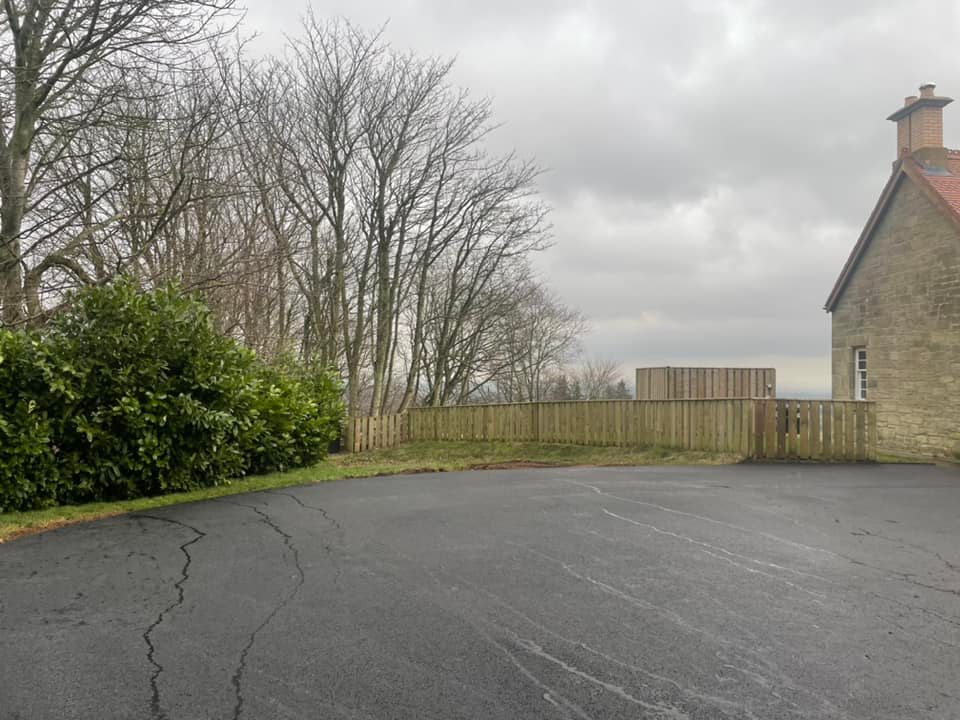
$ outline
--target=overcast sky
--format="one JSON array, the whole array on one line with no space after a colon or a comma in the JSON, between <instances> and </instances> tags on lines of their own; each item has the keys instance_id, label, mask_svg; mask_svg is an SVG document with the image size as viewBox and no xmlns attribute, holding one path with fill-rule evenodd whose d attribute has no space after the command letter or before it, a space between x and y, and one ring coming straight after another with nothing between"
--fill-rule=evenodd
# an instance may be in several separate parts
<instances>
[{"instance_id":1,"label":"overcast sky","mask_svg":"<svg viewBox=\"0 0 960 720\"><path fill-rule=\"evenodd\" d=\"M780 393L829 393L829 317L821 308L889 173L896 148L894 124L884 120L924 81L938 82L937 93L960 97L960 2L932 0L729 0L593 0L316 0L312 5L320 16L341 16L372 30L389 21L385 38L398 48L457 58L453 81L494 100L495 115L503 124L495 139L497 147L533 157L548 169L540 186L551 206L555 245L536 260L542 275L567 304L580 308L590 318L589 354L621 363L625 370L647 365L776 366ZM250 1L245 30L260 32L262 47L281 47L284 33L297 35L306 4L301 0ZM946 145L960 147L960 103L945 110Z\"/></svg>"}]
</instances>

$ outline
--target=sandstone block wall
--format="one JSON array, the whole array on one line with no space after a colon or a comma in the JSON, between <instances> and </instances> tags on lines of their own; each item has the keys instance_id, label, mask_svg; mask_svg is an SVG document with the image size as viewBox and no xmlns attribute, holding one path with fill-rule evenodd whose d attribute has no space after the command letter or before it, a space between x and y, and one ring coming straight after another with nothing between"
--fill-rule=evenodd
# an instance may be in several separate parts
<instances>
[{"instance_id":1,"label":"sandstone block wall","mask_svg":"<svg viewBox=\"0 0 960 720\"><path fill-rule=\"evenodd\" d=\"M960 239L953 224L940 213L909 178L903 178L832 314L832 384L834 399L854 399L854 349L867 347L868 369L868 399L877 401L880 450L938 456L960 456Z\"/></svg>"}]
</instances>

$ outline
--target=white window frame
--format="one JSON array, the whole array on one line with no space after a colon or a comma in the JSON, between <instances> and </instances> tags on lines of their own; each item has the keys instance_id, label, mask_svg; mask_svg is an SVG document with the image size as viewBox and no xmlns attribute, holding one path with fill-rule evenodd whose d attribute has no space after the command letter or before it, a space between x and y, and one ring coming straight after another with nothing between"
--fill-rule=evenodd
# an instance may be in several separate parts
<instances>
[{"instance_id":1,"label":"white window frame","mask_svg":"<svg viewBox=\"0 0 960 720\"><path fill-rule=\"evenodd\" d=\"M868 375L868 356L866 347L854 348L854 399L860 401L866 401L868 397L867 391Z\"/></svg>"}]
</instances>

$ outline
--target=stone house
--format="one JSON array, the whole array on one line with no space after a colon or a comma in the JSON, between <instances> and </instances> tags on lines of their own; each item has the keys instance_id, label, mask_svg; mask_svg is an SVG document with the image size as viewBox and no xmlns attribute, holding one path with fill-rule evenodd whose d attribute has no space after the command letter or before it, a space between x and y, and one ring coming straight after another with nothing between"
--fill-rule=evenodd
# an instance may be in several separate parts
<instances>
[{"instance_id":1,"label":"stone house","mask_svg":"<svg viewBox=\"0 0 960 720\"><path fill-rule=\"evenodd\" d=\"M934 94L934 84L925 84L887 119L897 122L897 153L891 174L824 307L832 316L832 398L877 401L879 446L884 450L915 455L960 457L960 152L943 147L943 108L953 100Z\"/></svg>"}]
</instances>

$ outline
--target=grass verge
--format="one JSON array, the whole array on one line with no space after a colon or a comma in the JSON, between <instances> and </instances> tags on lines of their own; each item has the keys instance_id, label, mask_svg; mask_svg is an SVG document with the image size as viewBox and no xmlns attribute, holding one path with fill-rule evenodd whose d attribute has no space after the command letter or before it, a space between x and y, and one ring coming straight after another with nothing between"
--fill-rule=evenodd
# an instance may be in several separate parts
<instances>
[{"instance_id":1,"label":"grass verge","mask_svg":"<svg viewBox=\"0 0 960 720\"><path fill-rule=\"evenodd\" d=\"M928 457L879 452L877 456L877 462L885 464L935 464L936 459Z\"/></svg>"},{"instance_id":2,"label":"grass verge","mask_svg":"<svg viewBox=\"0 0 960 720\"><path fill-rule=\"evenodd\" d=\"M337 454L312 467L236 480L229 484L187 492L123 501L94 503L23 512L0 513L0 542L68 524L184 503L249 492L353 478L420 472L452 471L478 468L556 466L614 466L676 464L726 464L740 461L736 455L648 448L594 447L532 443L486 442L418 442L392 449L353 454Z\"/></svg>"}]
</instances>

